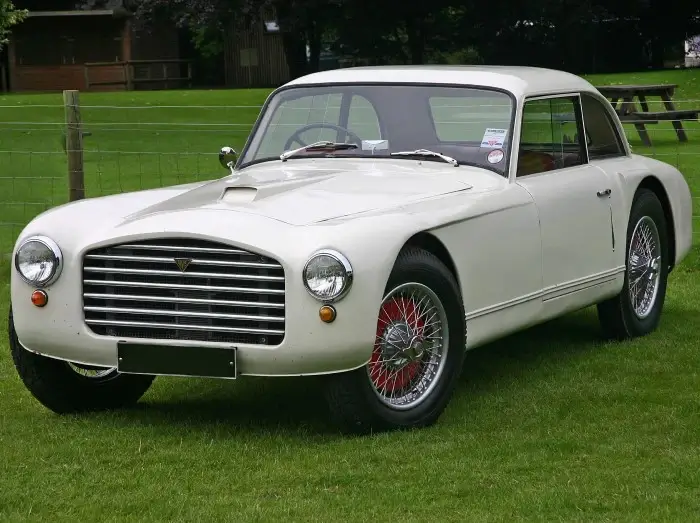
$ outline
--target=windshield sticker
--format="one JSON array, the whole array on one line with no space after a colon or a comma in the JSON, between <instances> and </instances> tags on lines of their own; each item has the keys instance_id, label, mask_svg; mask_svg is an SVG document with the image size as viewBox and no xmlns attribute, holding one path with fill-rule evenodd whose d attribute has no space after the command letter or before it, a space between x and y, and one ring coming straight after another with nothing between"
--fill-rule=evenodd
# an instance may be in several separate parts
<instances>
[{"instance_id":1,"label":"windshield sticker","mask_svg":"<svg viewBox=\"0 0 700 523\"><path fill-rule=\"evenodd\" d=\"M369 150L373 152L373 154L375 150L389 150L389 145L388 140L378 139L380 140L362 140L362 150Z\"/></svg>"},{"instance_id":2,"label":"windshield sticker","mask_svg":"<svg viewBox=\"0 0 700 523\"><path fill-rule=\"evenodd\" d=\"M504 156L504 152L500 149L496 149L492 151L487 155L487 161L492 164L496 164L501 162L503 160Z\"/></svg>"},{"instance_id":3,"label":"windshield sticker","mask_svg":"<svg viewBox=\"0 0 700 523\"><path fill-rule=\"evenodd\" d=\"M507 130L503 129L487 128L484 133L481 144L481 147L492 148L499 148L504 146Z\"/></svg>"}]
</instances>

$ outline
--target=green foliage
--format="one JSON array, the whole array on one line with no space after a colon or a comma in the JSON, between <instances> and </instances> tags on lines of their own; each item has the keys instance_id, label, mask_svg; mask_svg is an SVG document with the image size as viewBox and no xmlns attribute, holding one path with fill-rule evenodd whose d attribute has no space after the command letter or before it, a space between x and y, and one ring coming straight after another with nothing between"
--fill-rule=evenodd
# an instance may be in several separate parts
<instances>
[{"instance_id":1,"label":"green foliage","mask_svg":"<svg viewBox=\"0 0 700 523\"><path fill-rule=\"evenodd\" d=\"M541 66L567 70L576 73L638 70L662 64L679 55L677 49L686 37L700 32L700 3L683 0L621 0L617 3L601 0L531 0L525 3L508 0L497 10L487 8L475 0L436 0L425 2L350 0L132 0L138 5L137 16L143 18L158 13L166 15L179 26L191 28L196 47L206 56L220 55L224 35L234 27L248 28L262 16L276 16L282 32L285 54L292 78L316 70L321 49L329 47L345 63L395 64L400 63L479 63Z\"/></svg>"},{"instance_id":2,"label":"green foliage","mask_svg":"<svg viewBox=\"0 0 700 523\"><path fill-rule=\"evenodd\" d=\"M28 14L26 10L22 10L16 9L12 1L10 0L0 0L0 50L7 42L7 40L10 33L11 27L19 23L25 19Z\"/></svg>"},{"instance_id":3,"label":"green foliage","mask_svg":"<svg viewBox=\"0 0 700 523\"><path fill-rule=\"evenodd\" d=\"M454 46L459 41L458 34L464 29L459 27L462 22L461 16L464 11L464 3L457 0L434 0L430 3L420 2L406 2L402 0L385 0L380 4L366 0L342 0L340 4L342 16L337 16L334 20L337 38L335 50L342 55L372 57L376 63L408 63L419 64L429 61L429 56L442 53L449 53L460 50Z\"/></svg>"},{"instance_id":4,"label":"green foliage","mask_svg":"<svg viewBox=\"0 0 700 523\"><path fill-rule=\"evenodd\" d=\"M213 57L222 53L224 49L224 43L223 38L224 32L208 26L190 28L193 42L195 46L204 57Z\"/></svg>"},{"instance_id":5,"label":"green foliage","mask_svg":"<svg viewBox=\"0 0 700 523\"><path fill-rule=\"evenodd\" d=\"M474 65L483 64L483 59L479 54L477 48L472 47L471 47L450 52L435 52L428 55L426 62L432 64L459 65Z\"/></svg>"}]
</instances>

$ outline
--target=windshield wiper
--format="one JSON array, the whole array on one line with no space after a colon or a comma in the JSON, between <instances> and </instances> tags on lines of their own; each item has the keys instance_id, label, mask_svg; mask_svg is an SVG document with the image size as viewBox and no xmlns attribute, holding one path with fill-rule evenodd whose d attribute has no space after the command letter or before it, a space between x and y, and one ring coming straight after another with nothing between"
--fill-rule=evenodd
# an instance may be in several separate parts
<instances>
[{"instance_id":1,"label":"windshield wiper","mask_svg":"<svg viewBox=\"0 0 700 523\"><path fill-rule=\"evenodd\" d=\"M309 145L285 152L280 155L280 159L284 161L293 156L301 152L311 151L319 149L343 150L356 149L359 147L353 143L340 143L329 141L319 141Z\"/></svg>"},{"instance_id":2,"label":"windshield wiper","mask_svg":"<svg viewBox=\"0 0 700 523\"><path fill-rule=\"evenodd\" d=\"M395 152L391 153L391 156L413 156L432 157L436 157L441 159L448 163L450 163L454 166L458 168L459 164L457 160L449 156L436 152L425 149L420 149L412 151L403 151Z\"/></svg>"}]
</instances>

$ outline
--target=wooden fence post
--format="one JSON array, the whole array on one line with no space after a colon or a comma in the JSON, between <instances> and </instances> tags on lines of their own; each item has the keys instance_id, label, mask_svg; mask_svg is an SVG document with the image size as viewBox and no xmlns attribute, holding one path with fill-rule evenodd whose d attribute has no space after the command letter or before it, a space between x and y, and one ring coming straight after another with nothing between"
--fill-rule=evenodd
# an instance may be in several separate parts
<instances>
[{"instance_id":1,"label":"wooden fence post","mask_svg":"<svg viewBox=\"0 0 700 523\"><path fill-rule=\"evenodd\" d=\"M84 179L83 146L83 139L82 124L80 114L79 91L75 90L66 90L63 92L65 113L66 135L66 148L68 169L69 201L79 200L85 198Z\"/></svg>"},{"instance_id":2,"label":"wooden fence post","mask_svg":"<svg viewBox=\"0 0 700 523\"><path fill-rule=\"evenodd\" d=\"M8 85L6 73L6 68L4 63L0 63L0 91L4 93L8 91Z\"/></svg>"}]
</instances>

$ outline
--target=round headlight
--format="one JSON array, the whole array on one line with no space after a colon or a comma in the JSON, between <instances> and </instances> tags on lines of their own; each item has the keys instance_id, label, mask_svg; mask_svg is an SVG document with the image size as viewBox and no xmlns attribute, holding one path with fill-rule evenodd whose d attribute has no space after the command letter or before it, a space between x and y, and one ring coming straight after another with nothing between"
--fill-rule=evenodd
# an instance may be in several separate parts
<instances>
[{"instance_id":1,"label":"round headlight","mask_svg":"<svg viewBox=\"0 0 700 523\"><path fill-rule=\"evenodd\" d=\"M18 249L15 258L15 266L22 279L28 284L36 286L44 286L53 283L58 277L62 268L62 257L60 249L56 243L49 238L42 236L36 236L29 238L22 243Z\"/></svg>"},{"instance_id":2,"label":"round headlight","mask_svg":"<svg viewBox=\"0 0 700 523\"><path fill-rule=\"evenodd\" d=\"M347 293L352 283L353 273L350 263L343 255L336 251L326 250L315 253L307 262L303 272L304 284L307 290L314 298L326 302L337 301Z\"/></svg>"}]
</instances>

